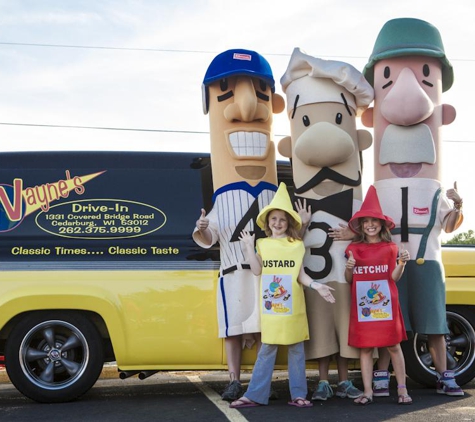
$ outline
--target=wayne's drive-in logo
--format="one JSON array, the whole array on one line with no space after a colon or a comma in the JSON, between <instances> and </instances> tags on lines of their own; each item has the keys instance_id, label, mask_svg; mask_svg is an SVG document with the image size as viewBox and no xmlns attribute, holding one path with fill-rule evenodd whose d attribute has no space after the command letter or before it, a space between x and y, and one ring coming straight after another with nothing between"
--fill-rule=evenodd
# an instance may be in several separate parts
<instances>
[{"instance_id":1,"label":"wayne's drive-in logo","mask_svg":"<svg viewBox=\"0 0 475 422\"><path fill-rule=\"evenodd\" d=\"M76 194L81 195L85 192L84 184L103 173L104 171L83 176L77 176L71 177L69 170L65 170L65 178L53 183L48 183L31 187L23 187L23 179L19 178L14 178L13 185L5 184L0 184L0 232L10 231L17 227L26 216L40 209L45 212L49 210L51 202L64 198L68 198L70 192L75 191Z\"/></svg>"}]
</instances>

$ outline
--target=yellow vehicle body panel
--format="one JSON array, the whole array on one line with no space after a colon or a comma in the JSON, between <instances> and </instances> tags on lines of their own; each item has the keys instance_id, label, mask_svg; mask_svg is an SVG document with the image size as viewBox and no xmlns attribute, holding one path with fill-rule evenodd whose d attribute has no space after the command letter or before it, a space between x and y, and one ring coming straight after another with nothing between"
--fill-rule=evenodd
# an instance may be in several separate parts
<instances>
[{"instance_id":1,"label":"yellow vehicle body panel","mask_svg":"<svg viewBox=\"0 0 475 422\"><path fill-rule=\"evenodd\" d=\"M38 271L33 273L26 271L2 272L0 284L0 328L18 314L37 310L60 309L91 311L101 316L107 327L119 367L145 369L169 366L175 368L177 364L187 367L218 367L223 364L223 352L222 341L217 336L215 289L216 271L121 271L105 270L101 271Z\"/></svg>"},{"instance_id":2,"label":"yellow vehicle body panel","mask_svg":"<svg viewBox=\"0 0 475 422\"><path fill-rule=\"evenodd\" d=\"M446 299L447 305L464 305L475 306L475 247L443 247L442 257L445 269L446 283Z\"/></svg>"},{"instance_id":3,"label":"yellow vehicle body panel","mask_svg":"<svg viewBox=\"0 0 475 422\"><path fill-rule=\"evenodd\" d=\"M88 311L99 315L103 320L110 338L117 363L121 370L186 369L226 369L226 359L223 340L217 337L216 292L218 274L216 270L186 270L166 271L133 269L135 270L9 271L2 272L0 282L0 327L6 326L9 320L20 314L40 310L69 310ZM447 305L475 305L475 278L458 276L460 266L467 275L475 271L474 248L444 248L443 255L446 272ZM243 352L243 367L251 369L256 357L256 347ZM282 347L277 360L279 367L286 364L286 349ZM308 362L308 368L318 367L315 362Z\"/></svg>"},{"instance_id":4,"label":"yellow vehicle body panel","mask_svg":"<svg viewBox=\"0 0 475 422\"><path fill-rule=\"evenodd\" d=\"M442 247L442 260L444 264L445 274L447 278L456 277L471 278L475 279L475 246L471 247L468 246L464 247Z\"/></svg>"}]
</instances>

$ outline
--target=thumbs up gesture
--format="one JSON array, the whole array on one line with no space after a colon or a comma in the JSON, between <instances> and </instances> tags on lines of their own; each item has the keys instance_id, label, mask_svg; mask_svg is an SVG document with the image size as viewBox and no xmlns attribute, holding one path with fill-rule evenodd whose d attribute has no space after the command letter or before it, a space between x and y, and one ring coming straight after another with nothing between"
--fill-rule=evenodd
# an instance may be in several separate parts
<instances>
[{"instance_id":1,"label":"thumbs up gesture","mask_svg":"<svg viewBox=\"0 0 475 422\"><path fill-rule=\"evenodd\" d=\"M208 228L209 224L209 220L206 216L206 211L203 209L201 209L201 214L199 218L196 222L196 226L199 231L204 231Z\"/></svg>"},{"instance_id":2,"label":"thumbs up gesture","mask_svg":"<svg viewBox=\"0 0 475 422\"><path fill-rule=\"evenodd\" d=\"M349 256L347 260L346 267L348 269L353 269L356 263L356 261L353 255L352 251L349 251Z\"/></svg>"},{"instance_id":3,"label":"thumbs up gesture","mask_svg":"<svg viewBox=\"0 0 475 422\"><path fill-rule=\"evenodd\" d=\"M454 186L452 189L448 189L446 193L448 199L454 201L455 207L458 209L460 209L462 203L462 199L458 192L457 186L457 182L454 182Z\"/></svg>"},{"instance_id":4,"label":"thumbs up gesture","mask_svg":"<svg viewBox=\"0 0 475 422\"><path fill-rule=\"evenodd\" d=\"M404 244L401 244L401 246L399 249L399 254L398 263L401 265L405 265L406 262L410 260L410 255L408 251L407 249L406 251Z\"/></svg>"}]
</instances>

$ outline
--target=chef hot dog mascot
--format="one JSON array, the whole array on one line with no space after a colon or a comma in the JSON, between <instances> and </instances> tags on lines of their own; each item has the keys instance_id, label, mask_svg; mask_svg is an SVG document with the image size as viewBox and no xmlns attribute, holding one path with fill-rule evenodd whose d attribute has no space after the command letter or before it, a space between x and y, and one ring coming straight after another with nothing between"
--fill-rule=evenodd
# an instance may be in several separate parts
<instances>
[{"instance_id":1,"label":"chef hot dog mascot","mask_svg":"<svg viewBox=\"0 0 475 422\"><path fill-rule=\"evenodd\" d=\"M306 359L318 359L320 380L311 400L325 400L334 394L328 382L330 358L337 355L339 374L339 383L335 394L341 397L356 398L363 394L348 379L348 358L359 358L359 350L348 346L348 335L350 300L350 289L345 280L345 249L349 242L334 242L329 233L331 228L347 223L361 205L362 198L360 153L372 144L371 134L365 130L356 130L356 113L366 107L373 101L373 90L361 73L349 64L338 61L325 60L311 56L296 48L293 52L286 71L281 80L282 88L287 98L287 108L292 135L279 141L279 152L284 156L291 158L295 188L294 192L297 203L310 215L303 238L306 249L304 264L306 273L316 281L327 284L334 288L335 304L331 306L310 290L305 290L307 312L311 338L306 344Z\"/></svg>"}]
</instances>

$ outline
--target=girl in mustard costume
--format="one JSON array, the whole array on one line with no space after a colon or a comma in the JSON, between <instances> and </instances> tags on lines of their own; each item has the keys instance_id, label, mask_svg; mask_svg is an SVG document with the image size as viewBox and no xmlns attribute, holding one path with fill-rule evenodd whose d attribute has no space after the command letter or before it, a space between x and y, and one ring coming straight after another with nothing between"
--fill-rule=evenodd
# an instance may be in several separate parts
<instances>
[{"instance_id":1,"label":"girl in mustard costume","mask_svg":"<svg viewBox=\"0 0 475 422\"><path fill-rule=\"evenodd\" d=\"M301 227L301 217L293 210L285 183L281 183L273 201L261 211L257 219L257 224L266 231L267 238L257 240L257 253L254 248L254 236L246 231L241 232L240 240L244 243L246 253L252 272L256 275L261 275L260 288L262 345L260 349L248 389L244 396L230 404L231 408L251 407L268 404L272 377L278 346L288 345L288 364L291 399L289 405L300 407L312 407L312 403L306 399L307 393L307 383L305 373L305 358L303 341L309 339L303 285L317 290L324 299L333 303L334 298L331 292L332 288L312 280L305 272L302 265L305 249L302 241L298 234Z\"/></svg>"},{"instance_id":2,"label":"girl in mustard costume","mask_svg":"<svg viewBox=\"0 0 475 422\"><path fill-rule=\"evenodd\" d=\"M393 219L383 215L375 188L371 185L361 208L349 222L349 228L357 234L356 238L346 249L347 260L345 272L346 281L351 284L351 303L349 333L349 345L360 349L360 361L365 394L355 400L355 404L364 405L372 403L373 399L372 379L373 375L373 349L386 346L391 356L398 385L398 404L411 404L413 399L408 395L405 383L405 364L400 342L407 339L402 313L400 307L396 283L401 277L406 263L410 258L407 250L401 250L398 257L398 247L391 239L390 231L394 226Z\"/></svg>"}]
</instances>

